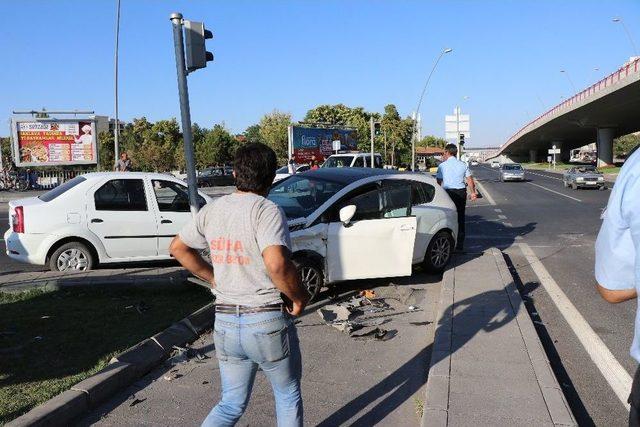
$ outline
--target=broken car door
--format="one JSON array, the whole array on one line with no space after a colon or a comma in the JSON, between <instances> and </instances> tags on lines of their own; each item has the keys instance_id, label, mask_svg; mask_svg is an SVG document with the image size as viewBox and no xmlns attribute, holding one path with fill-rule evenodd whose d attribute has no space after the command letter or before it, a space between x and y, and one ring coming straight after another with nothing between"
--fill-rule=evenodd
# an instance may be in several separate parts
<instances>
[{"instance_id":1,"label":"broken car door","mask_svg":"<svg viewBox=\"0 0 640 427\"><path fill-rule=\"evenodd\" d=\"M327 239L327 277L329 282L369 278L406 276L411 274L412 259L416 230L416 218L411 215L411 187L398 182L378 182L365 185L336 204L329 225ZM336 214L343 206L356 205L356 213L348 224L342 224Z\"/></svg>"}]
</instances>

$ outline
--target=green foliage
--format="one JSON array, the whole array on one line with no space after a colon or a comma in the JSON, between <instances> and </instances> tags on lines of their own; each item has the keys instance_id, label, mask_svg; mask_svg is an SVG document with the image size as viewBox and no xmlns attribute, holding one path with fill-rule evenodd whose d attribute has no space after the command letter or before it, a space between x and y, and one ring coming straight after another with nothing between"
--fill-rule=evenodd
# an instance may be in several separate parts
<instances>
[{"instance_id":1,"label":"green foliage","mask_svg":"<svg viewBox=\"0 0 640 427\"><path fill-rule=\"evenodd\" d=\"M636 133L637 134L630 134L614 139L614 155L620 157L624 157L628 156L631 151L640 144L640 134Z\"/></svg>"},{"instance_id":2,"label":"green foliage","mask_svg":"<svg viewBox=\"0 0 640 427\"><path fill-rule=\"evenodd\" d=\"M253 125L248 127L243 134L245 136L247 144L248 143L263 143L262 136L261 138L260 131L260 126L259 124L255 124Z\"/></svg>"},{"instance_id":3,"label":"green foliage","mask_svg":"<svg viewBox=\"0 0 640 427\"><path fill-rule=\"evenodd\" d=\"M2 160L2 164L0 165L0 169L4 168L8 168L11 164L12 159L11 152L11 141L9 137L0 137L0 148Z\"/></svg>"},{"instance_id":4,"label":"green foliage","mask_svg":"<svg viewBox=\"0 0 640 427\"><path fill-rule=\"evenodd\" d=\"M196 146L196 163L198 168L203 168L208 166L219 165L223 164L232 160L235 154L235 151L239 143L236 138L231 135L222 125L217 124L210 130L204 132L204 137Z\"/></svg>"},{"instance_id":5,"label":"green foliage","mask_svg":"<svg viewBox=\"0 0 640 427\"><path fill-rule=\"evenodd\" d=\"M394 165L411 162L411 141L413 130L413 120L409 118L402 119L395 105L391 104L385 106L385 111L381 121L382 125L383 134L387 139L388 151L386 163Z\"/></svg>"},{"instance_id":6,"label":"green foliage","mask_svg":"<svg viewBox=\"0 0 640 427\"><path fill-rule=\"evenodd\" d=\"M416 142L416 147L434 147L443 148L447 145L448 141L446 139L437 137L432 135L427 135L420 140Z\"/></svg>"},{"instance_id":7,"label":"green foliage","mask_svg":"<svg viewBox=\"0 0 640 427\"><path fill-rule=\"evenodd\" d=\"M288 156L288 126L292 124L290 113L285 113L275 110L272 112L267 114L260 120L259 127L259 134L262 142L271 147L275 152L280 163L282 164L286 163Z\"/></svg>"}]
</instances>

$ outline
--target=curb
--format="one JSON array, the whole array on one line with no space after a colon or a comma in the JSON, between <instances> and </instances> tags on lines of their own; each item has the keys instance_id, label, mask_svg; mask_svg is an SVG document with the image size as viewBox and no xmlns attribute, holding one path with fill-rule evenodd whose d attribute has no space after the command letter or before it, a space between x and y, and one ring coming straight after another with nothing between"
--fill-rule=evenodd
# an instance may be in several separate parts
<instances>
[{"instance_id":1,"label":"curb","mask_svg":"<svg viewBox=\"0 0 640 427\"><path fill-rule=\"evenodd\" d=\"M531 319L509 271L501 252L495 248L491 248L492 252L510 302L513 309L517 314L515 318L519 328L540 389L553 423L557 426L574 426L578 425L571 411L567 401L554 373Z\"/></svg>"},{"instance_id":2,"label":"curb","mask_svg":"<svg viewBox=\"0 0 640 427\"><path fill-rule=\"evenodd\" d=\"M125 286L133 288L180 286L188 285L192 281L188 275L184 274L174 276L161 279L151 276L143 277L130 276L126 278L105 279L101 278L93 278L80 275L77 277L71 276L55 278L46 278L38 280L28 280L0 286L0 292L13 293L23 292L36 289L46 291L55 291L70 288L93 287L106 287Z\"/></svg>"},{"instance_id":3,"label":"curb","mask_svg":"<svg viewBox=\"0 0 640 427\"><path fill-rule=\"evenodd\" d=\"M551 367L531 319L509 271L501 252L495 248L490 249L495 261L512 309L517 313L515 319L520 330L539 387L554 426L577 426L577 425L563 392ZM455 285L454 268L450 268L443 273L442 285L436 322L437 328L435 334L431 360L440 360L435 364L430 364L425 394L425 402L423 414L421 420L421 427L448 426L449 395L451 358L452 326L454 285Z\"/></svg>"},{"instance_id":4,"label":"curb","mask_svg":"<svg viewBox=\"0 0 640 427\"><path fill-rule=\"evenodd\" d=\"M450 267L444 272L440 296L438 303L438 312L435 320L436 328L431 360L440 360L435 364L430 364L425 392L425 403L420 427L447 426L448 422L448 407L450 376L452 329L452 312L454 289L454 267Z\"/></svg>"},{"instance_id":5,"label":"curb","mask_svg":"<svg viewBox=\"0 0 640 427\"><path fill-rule=\"evenodd\" d=\"M213 301L163 331L139 343L113 358L105 368L75 385L70 389L56 396L7 424L7 427L30 426L63 426L72 424L75 419L90 409L94 408L120 390L134 382L169 357L173 346L182 346L193 341L202 333L213 326L215 311Z\"/></svg>"}]
</instances>

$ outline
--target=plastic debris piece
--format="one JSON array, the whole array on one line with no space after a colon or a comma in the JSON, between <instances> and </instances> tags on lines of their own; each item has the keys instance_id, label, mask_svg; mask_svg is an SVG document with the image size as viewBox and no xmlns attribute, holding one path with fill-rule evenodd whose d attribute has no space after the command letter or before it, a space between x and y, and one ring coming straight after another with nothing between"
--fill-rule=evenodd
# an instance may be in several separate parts
<instances>
[{"instance_id":1,"label":"plastic debris piece","mask_svg":"<svg viewBox=\"0 0 640 427\"><path fill-rule=\"evenodd\" d=\"M141 399L137 399L137 398L133 400L129 406L132 407L147 400L146 398Z\"/></svg>"},{"instance_id":2,"label":"plastic debris piece","mask_svg":"<svg viewBox=\"0 0 640 427\"><path fill-rule=\"evenodd\" d=\"M340 305L328 305L317 310L317 311L320 316L325 322L329 322L344 321L348 320L351 315L351 311L347 307Z\"/></svg>"},{"instance_id":3,"label":"plastic debris piece","mask_svg":"<svg viewBox=\"0 0 640 427\"><path fill-rule=\"evenodd\" d=\"M408 308L409 311L414 311L418 310L418 307L413 305L410 305Z\"/></svg>"},{"instance_id":4,"label":"plastic debris piece","mask_svg":"<svg viewBox=\"0 0 640 427\"><path fill-rule=\"evenodd\" d=\"M376 294L374 290L364 290L360 292L359 295L368 299L372 299L376 297Z\"/></svg>"}]
</instances>

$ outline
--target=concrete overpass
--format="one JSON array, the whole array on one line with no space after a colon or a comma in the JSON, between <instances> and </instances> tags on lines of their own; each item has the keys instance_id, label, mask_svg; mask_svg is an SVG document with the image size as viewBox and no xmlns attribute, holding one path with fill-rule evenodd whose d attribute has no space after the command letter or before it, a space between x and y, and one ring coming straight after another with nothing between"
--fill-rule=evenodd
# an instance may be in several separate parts
<instances>
[{"instance_id":1,"label":"concrete overpass","mask_svg":"<svg viewBox=\"0 0 640 427\"><path fill-rule=\"evenodd\" d=\"M640 58L636 57L613 73L551 109L524 126L500 147L500 154L516 161L543 161L547 156L547 150L554 145L561 150L561 159L568 160L570 150L597 141L598 165L613 164L613 139L640 130Z\"/></svg>"}]
</instances>

